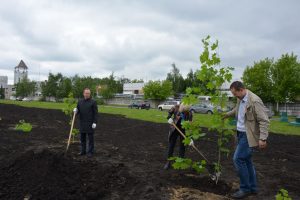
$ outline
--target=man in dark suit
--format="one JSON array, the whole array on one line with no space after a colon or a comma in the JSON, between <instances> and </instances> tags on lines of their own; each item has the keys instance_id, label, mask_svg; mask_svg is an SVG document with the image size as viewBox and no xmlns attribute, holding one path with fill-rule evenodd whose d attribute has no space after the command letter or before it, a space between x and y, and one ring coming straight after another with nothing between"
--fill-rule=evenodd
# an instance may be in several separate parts
<instances>
[{"instance_id":1,"label":"man in dark suit","mask_svg":"<svg viewBox=\"0 0 300 200\"><path fill-rule=\"evenodd\" d=\"M91 92L89 88L85 88L83 92L83 96L84 98L79 101L76 108L74 108L74 112L78 115L79 115L80 121L80 130L81 150L80 155L85 155L86 153L86 136L88 136L88 141L89 139L88 146L88 152L87 156L91 158L94 152L94 130L96 127L97 121L98 109L96 101L91 98Z\"/></svg>"}]
</instances>

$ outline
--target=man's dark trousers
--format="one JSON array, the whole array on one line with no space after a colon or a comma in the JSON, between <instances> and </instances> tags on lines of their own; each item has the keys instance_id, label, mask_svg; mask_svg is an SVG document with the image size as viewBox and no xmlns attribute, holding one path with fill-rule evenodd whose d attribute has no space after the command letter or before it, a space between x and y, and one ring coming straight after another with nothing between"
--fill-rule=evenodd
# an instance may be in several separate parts
<instances>
[{"instance_id":1,"label":"man's dark trousers","mask_svg":"<svg viewBox=\"0 0 300 200\"><path fill-rule=\"evenodd\" d=\"M88 154L93 154L94 152L94 131L90 132L87 133L83 132L80 133L81 147L81 154L85 154L86 152L86 138L88 135Z\"/></svg>"},{"instance_id":2,"label":"man's dark trousers","mask_svg":"<svg viewBox=\"0 0 300 200\"><path fill-rule=\"evenodd\" d=\"M183 158L185 154L185 147L182 141L183 141L184 138L183 138L177 130L173 130L175 131L169 134L171 134L169 138L168 156L168 158L173 157L174 147L175 149L177 138L179 137L180 142L179 153L179 157Z\"/></svg>"}]
</instances>

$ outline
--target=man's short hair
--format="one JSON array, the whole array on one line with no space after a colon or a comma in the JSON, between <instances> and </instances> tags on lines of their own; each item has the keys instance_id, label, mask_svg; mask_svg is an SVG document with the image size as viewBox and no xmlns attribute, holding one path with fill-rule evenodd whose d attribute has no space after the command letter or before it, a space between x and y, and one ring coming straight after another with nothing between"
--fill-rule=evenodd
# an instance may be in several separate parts
<instances>
[{"instance_id":1,"label":"man's short hair","mask_svg":"<svg viewBox=\"0 0 300 200\"><path fill-rule=\"evenodd\" d=\"M90 88L86 87L87 88L84 88L83 92L85 92L85 90L87 90L91 91Z\"/></svg>"},{"instance_id":2,"label":"man's short hair","mask_svg":"<svg viewBox=\"0 0 300 200\"><path fill-rule=\"evenodd\" d=\"M244 84L240 81L234 81L230 86L230 90L233 89L237 90L235 91L240 91L241 89L245 89L245 88Z\"/></svg>"}]
</instances>

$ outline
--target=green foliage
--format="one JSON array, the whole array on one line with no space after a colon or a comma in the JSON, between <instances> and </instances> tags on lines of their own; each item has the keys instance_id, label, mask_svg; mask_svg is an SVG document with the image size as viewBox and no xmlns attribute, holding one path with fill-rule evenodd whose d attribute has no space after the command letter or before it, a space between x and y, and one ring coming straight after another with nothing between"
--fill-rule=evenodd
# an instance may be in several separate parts
<instances>
[{"instance_id":1,"label":"green foliage","mask_svg":"<svg viewBox=\"0 0 300 200\"><path fill-rule=\"evenodd\" d=\"M77 100L73 97L73 93L70 93L68 96L68 98L64 98L63 103L64 101L65 107L64 106L63 111L65 114L66 115L70 117L71 119L73 115L73 110L77 105Z\"/></svg>"},{"instance_id":2,"label":"green foliage","mask_svg":"<svg viewBox=\"0 0 300 200\"><path fill-rule=\"evenodd\" d=\"M290 101L294 101L296 98L300 93L300 64L297 60L297 56L293 54L289 55L290 54L285 54L283 55L274 64L274 65L271 71L272 71L272 78L274 82L274 90L273 94L276 102L285 102L286 100Z\"/></svg>"},{"instance_id":3,"label":"green foliage","mask_svg":"<svg viewBox=\"0 0 300 200\"><path fill-rule=\"evenodd\" d=\"M19 124L16 125L15 130L21 131L24 132L31 132L32 128L32 125L30 123L26 123L25 120L21 120L20 119Z\"/></svg>"},{"instance_id":4,"label":"green foliage","mask_svg":"<svg viewBox=\"0 0 300 200\"><path fill-rule=\"evenodd\" d=\"M16 96L19 97L27 97L31 95L33 95L36 90L36 83L33 81L28 80L30 79L25 78L23 79L15 85L16 87Z\"/></svg>"},{"instance_id":5,"label":"green foliage","mask_svg":"<svg viewBox=\"0 0 300 200\"><path fill-rule=\"evenodd\" d=\"M64 114L67 115L70 119L69 123L71 126L72 121L73 113L74 108L77 107L77 100L74 98L72 93L71 92L68 96L68 98L64 98L64 100L63 100L65 105L63 109ZM74 137L76 135L79 134L79 130L74 128L73 128L72 133Z\"/></svg>"},{"instance_id":6,"label":"green foliage","mask_svg":"<svg viewBox=\"0 0 300 200\"><path fill-rule=\"evenodd\" d=\"M0 99L4 99L5 97L5 90L2 86L1 84L0 91Z\"/></svg>"},{"instance_id":7,"label":"green foliage","mask_svg":"<svg viewBox=\"0 0 300 200\"><path fill-rule=\"evenodd\" d=\"M272 67L274 63L275 62L271 59L265 58L267 59L262 60L258 62L255 62L253 66L249 66L244 70L242 79L245 86L256 94L265 102L274 102L274 98L272 94L273 86L273 82L271 74Z\"/></svg>"},{"instance_id":8,"label":"green foliage","mask_svg":"<svg viewBox=\"0 0 300 200\"><path fill-rule=\"evenodd\" d=\"M218 108L225 109L227 104L227 94L220 91L221 86L226 82L230 82L232 77L231 71L234 69L231 67L223 67L219 66L221 61L217 53L218 45L218 40L213 43L210 42L210 36L205 37L202 41L204 49L200 57L201 68L197 71L196 76L201 83L205 83L205 87L192 87L186 89L187 96L182 100L186 104L192 104L197 102L196 94L208 94L211 98L211 102L215 108L214 114L211 119L212 121L212 125L209 130L215 130L218 134L217 143L218 155L218 159L214 164L214 168L216 173L221 173L221 154L224 153L227 155L229 154L229 149L225 146L234 132L225 128L225 124L220 113L216 109ZM192 139L197 140L206 135L200 131L200 126L199 121L195 121L191 123L187 122L183 123L183 126L186 130L186 134L187 138L183 141L186 146ZM189 164L191 168L195 162L188 158L183 160L181 159L172 159L175 161L174 165L179 169L183 168L177 165L181 166L183 162L186 169ZM202 170L197 169L193 168L198 172L202 172Z\"/></svg>"},{"instance_id":9,"label":"green foliage","mask_svg":"<svg viewBox=\"0 0 300 200\"><path fill-rule=\"evenodd\" d=\"M276 199L277 200L292 200L292 199L290 196L289 198L288 191L284 189L280 189L276 196L275 195Z\"/></svg>"},{"instance_id":10,"label":"green foliage","mask_svg":"<svg viewBox=\"0 0 300 200\"><path fill-rule=\"evenodd\" d=\"M167 76L166 80L170 81L172 84L172 90L174 94L178 94L184 92L185 88L185 83L184 79L180 73L179 69L176 67L175 63L173 63L171 72L167 74Z\"/></svg>"},{"instance_id":11,"label":"green foliage","mask_svg":"<svg viewBox=\"0 0 300 200\"><path fill-rule=\"evenodd\" d=\"M252 91L262 98L263 101L268 102L277 102L282 103L287 101L295 101L296 97L300 94L300 79L299 81L300 73L300 64L297 60L297 56L293 54L284 54L276 61L267 58L258 62L255 62L253 66L248 66L243 73L242 79L245 85Z\"/></svg>"},{"instance_id":12,"label":"green foliage","mask_svg":"<svg viewBox=\"0 0 300 200\"><path fill-rule=\"evenodd\" d=\"M195 162L191 160L193 159L188 158L172 157L168 159L171 161L175 161L174 162L172 165L173 168L176 169L182 169L180 170L191 169L191 168L193 169L199 173L200 173L204 172L206 165L206 161L204 160L199 161Z\"/></svg>"},{"instance_id":13,"label":"green foliage","mask_svg":"<svg viewBox=\"0 0 300 200\"><path fill-rule=\"evenodd\" d=\"M72 88L72 92L75 98L81 98L83 93L84 88L89 88L91 91L91 95L94 96L96 95L96 80L89 76L85 77L79 77L78 75L74 75L76 76L72 77L72 82L73 86Z\"/></svg>"},{"instance_id":14,"label":"green foliage","mask_svg":"<svg viewBox=\"0 0 300 200\"><path fill-rule=\"evenodd\" d=\"M144 95L145 99L166 100L165 99L172 95L172 84L170 81L164 80L166 81L150 81L145 85L143 89L144 91Z\"/></svg>"}]
</instances>

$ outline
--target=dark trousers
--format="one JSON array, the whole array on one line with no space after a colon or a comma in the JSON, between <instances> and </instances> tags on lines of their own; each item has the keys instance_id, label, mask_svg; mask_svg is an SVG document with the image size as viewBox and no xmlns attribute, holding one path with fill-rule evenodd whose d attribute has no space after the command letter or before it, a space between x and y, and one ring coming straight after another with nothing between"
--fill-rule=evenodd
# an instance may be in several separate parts
<instances>
[{"instance_id":1,"label":"dark trousers","mask_svg":"<svg viewBox=\"0 0 300 200\"><path fill-rule=\"evenodd\" d=\"M86 153L86 137L88 134L88 152L89 154L93 154L94 152L94 132L84 133L86 132L82 132L80 133L81 147L81 153Z\"/></svg>"},{"instance_id":2,"label":"dark trousers","mask_svg":"<svg viewBox=\"0 0 300 200\"><path fill-rule=\"evenodd\" d=\"M233 158L234 164L239 176L240 180L240 190L244 191L245 192L257 192L256 174L252 160L252 148L249 147L247 137L245 132L239 132L238 130L237 134L238 138L238 144L235 151Z\"/></svg>"},{"instance_id":3,"label":"dark trousers","mask_svg":"<svg viewBox=\"0 0 300 200\"><path fill-rule=\"evenodd\" d=\"M173 157L174 149L176 145L177 138L179 137L180 142L179 149L179 157L183 158L185 154L185 147L182 141L183 141L184 138L183 138L177 130L173 131L175 132L170 133L169 139L168 154L168 158Z\"/></svg>"}]
</instances>

